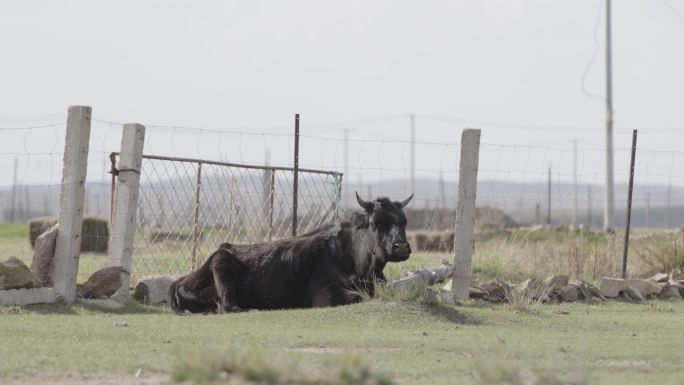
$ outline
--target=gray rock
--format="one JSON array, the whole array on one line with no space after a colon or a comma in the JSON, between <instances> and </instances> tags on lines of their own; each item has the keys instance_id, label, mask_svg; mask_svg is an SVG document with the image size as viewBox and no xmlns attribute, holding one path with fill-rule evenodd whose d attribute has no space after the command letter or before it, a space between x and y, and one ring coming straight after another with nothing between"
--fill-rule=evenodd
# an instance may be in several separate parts
<instances>
[{"instance_id":1,"label":"gray rock","mask_svg":"<svg viewBox=\"0 0 684 385\"><path fill-rule=\"evenodd\" d=\"M603 277L601 283L600 292L604 297L611 298L615 298L619 296L620 292L624 291L627 286L625 280L618 278Z\"/></svg>"},{"instance_id":2,"label":"gray rock","mask_svg":"<svg viewBox=\"0 0 684 385\"><path fill-rule=\"evenodd\" d=\"M673 269L670 274L670 280L675 281L684 281L684 273L680 271L680 269L676 268L678 269Z\"/></svg>"},{"instance_id":3,"label":"gray rock","mask_svg":"<svg viewBox=\"0 0 684 385\"><path fill-rule=\"evenodd\" d=\"M454 295L452 291L441 288L440 287L438 297L438 301L443 304L451 305L455 304Z\"/></svg>"},{"instance_id":4,"label":"gray rock","mask_svg":"<svg viewBox=\"0 0 684 385\"><path fill-rule=\"evenodd\" d=\"M566 275L555 275L550 277L545 280L544 285L551 290L558 290L568 285L569 281L569 277Z\"/></svg>"},{"instance_id":5,"label":"gray rock","mask_svg":"<svg viewBox=\"0 0 684 385\"><path fill-rule=\"evenodd\" d=\"M667 274L663 273L656 273L655 275L648 279L648 280L656 283L663 282L668 282L670 278L671 277Z\"/></svg>"},{"instance_id":6,"label":"gray rock","mask_svg":"<svg viewBox=\"0 0 684 385\"><path fill-rule=\"evenodd\" d=\"M537 280L533 278L529 279L528 279L521 283L516 287L516 290L521 293L527 295L531 295L536 292L539 291L540 286L541 288L541 283Z\"/></svg>"},{"instance_id":7,"label":"gray rock","mask_svg":"<svg viewBox=\"0 0 684 385\"><path fill-rule=\"evenodd\" d=\"M484 299L489 293L488 291L476 285L471 285L469 288L469 298L474 299Z\"/></svg>"},{"instance_id":8,"label":"gray rock","mask_svg":"<svg viewBox=\"0 0 684 385\"><path fill-rule=\"evenodd\" d=\"M99 270L92 274L85 283L77 285L77 293L80 298L90 299L93 298L104 298L109 297L116 293L122 284L121 274L126 272L122 267L115 266L111 266Z\"/></svg>"},{"instance_id":9,"label":"gray rock","mask_svg":"<svg viewBox=\"0 0 684 385\"><path fill-rule=\"evenodd\" d=\"M645 298L641 292L636 288L631 286L627 286L622 292L625 299L637 302L646 300L645 299Z\"/></svg>"},{"instance_id":10,"label":"gray rock","mask_svg":"<svg viewBox=\"0 0 684 385\"><path fill-rule=\"evenodd\" d=\"M578 290L575 286L571 285L567 285L559 289L558 294L558 295L563 301L568 302L574 302L578 300L579 299L579 295Z\"/></svg>"},{"instance_id":11,"label":"gray rock","mask_svg":"<svg viewBox=\"0 0 684 385\"><path fill-rule=\"evenodd\" d=\"M442 288L444 290L446 290L451 291L452 287L452 279L449 279L444 285Z\"/></svg>"},{"instance_id":12,"label":"gray rock","mask_svg":"<svg viewBox=\"0 0 684 385\"><path fill-rule=\"evenodd\" d=\"M138 281L135 287L135 294L137 298L142 298L143 302L150 304L159 304L166 302L171 285L178 277L176 276L163 275L159 276L147 276Z\"/></svg>"},{"instance_id":13,"label":"gray rock","mask_svg":"<svg viewBox=\"0 0 684 385\"><path fill-rule=\"evenodd\" d=\"M506 302L509 300L511 293L513 289L510 285L505 282L494 279L489 282L481 285L479 287L487 292L487 295L483 299L487 301L501 303Z\"/></svg>"},{"instance_id":14,"label":"gray rock","mask_svg":"<svg viewBox=\"0 0 684 385\"><path fill-rule=\"evenodd\" d=\"M670 287L674 287L678 289L681 296L684 298L684 284L683 284L679 282L670 281L668 284Z\"/></svg>"},{"instance_id":15,"label":"gray rock","mask_svg":"<svg viewBox=\"0 0 684 385\"><path fill-rule=\"evenodd\" d=\"M34 250L31 269L38 277L43 286L51 286L52 282L51 275L57 235L58 233L58 225L54 225L35 239Z\"/></svg>"},{"instance_id":16,"label":"gray rock","mask_svg":"<svg viewBox=\"0 0 684 385\"><path fill-rule=\"evenodd\" d=\"M651 297L656 296L662 291L662 288L657 284L653 282L648 280L636 279L630 279L626 281L626 285L640 292L643 296L647 297Z\"/></svg>"},{"instance_id":17,"label":"gray rock","mask_svg":"<svg viewBox=\"0 0 684 385\"><path fill-rule=\"evenodd\" d=\"M569 282L569 284L577 289L579 295L579 299L584 300L588 300L594 296L594 295L591 289L593 286L581 280L574 279ZM597 293L598 289L594 288Z\"/></svg>"},{"instance_id":18,"label":"gray rock","mask_svg":"<svg viewBox=\"0 0 684 385\"><path fill-rule=\"evenodd\" d=\"M677 286L668 284L669 285L665 286L659 295L659 298L662 299L672 300L681 299L682 297L680 293L680 289Z\"/></svg>"},{"instance_id":19,"label":"gray rock","mask_svg":"<svg viewBox=\"0 0 684 385\"><path fill-rule=\"evenodd\" d=\"M29 267L16 257L12 256L4 261L0 261L0 290L21 289L40 288L42 285L40 280L29 268Z\"/></svg>"},{"instance_id":20,"label":"gray rock","mask_svg":"<svg viewBox=\"0 0 684 385\"><path fill-rule=\"evenodd\" d=\"M592 286L588 286L588 288L591 293L593 298L597 298L601 300L602 301L607 301L607 298L601 293L599 289Z\"/></svg>"}]
</instances>

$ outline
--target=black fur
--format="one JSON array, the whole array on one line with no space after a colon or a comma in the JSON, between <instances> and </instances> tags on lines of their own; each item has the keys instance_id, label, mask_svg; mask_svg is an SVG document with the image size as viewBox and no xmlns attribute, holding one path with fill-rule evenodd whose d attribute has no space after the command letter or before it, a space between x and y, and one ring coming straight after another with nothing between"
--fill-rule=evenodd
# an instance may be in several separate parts
<instances>
[{"instance_id":1,"label":"black fur","mask_svg":"<svg viewBox=\"0 0 684 385\"><path fill-rule=\"evenodd\" d=\"M364 209L363 213L354 214L350 220L337 225L329 225L295 238L253 245L236 245L225 243L207 259L199 269L175 281L169 291L169 305L177 313L235 312L244 309L276 309L342 305L360 301L362 297L358 290L362 288L373 294L375 280L385 281L383 270L387 262L396 262L408 259L410 252L405 233L406 219L402 209L408 202L392 202L385 198L380 198L372 202L364 202L359 197L359 202Z\"/></svg>"}]
</instances>

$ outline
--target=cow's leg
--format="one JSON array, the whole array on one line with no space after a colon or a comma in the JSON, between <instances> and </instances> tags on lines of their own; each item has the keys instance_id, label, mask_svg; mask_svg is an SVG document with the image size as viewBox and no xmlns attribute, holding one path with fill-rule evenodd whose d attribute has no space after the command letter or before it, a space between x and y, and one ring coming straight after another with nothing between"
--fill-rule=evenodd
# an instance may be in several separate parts
<instances>
[{"instance_id":1,"label":"cow's leg","mask_svg":"<svg viewBox=\"0 0 684 385\"><path fill-rule=\"evenodd\" d=\"M347 288L342 285L336 285L329 288L329 294L330 302L331 306L335 306L344 305L361 302L363 298L362 294L357 291L353 290Z\"/></svg>"},{"instance_id":2,"label":"cow's leg","mask_svg":"<svg viewBox=\"0 0 684 385\"><path fill-rule=\"evenodd\" d=\"M219 312L235 312L243 310L238 305L236 289L240 274L244 269L243 265L239 259L228 250L221 249L212 254L211 268L218 297L218 304Z\"/></svg>"}]
</instances>

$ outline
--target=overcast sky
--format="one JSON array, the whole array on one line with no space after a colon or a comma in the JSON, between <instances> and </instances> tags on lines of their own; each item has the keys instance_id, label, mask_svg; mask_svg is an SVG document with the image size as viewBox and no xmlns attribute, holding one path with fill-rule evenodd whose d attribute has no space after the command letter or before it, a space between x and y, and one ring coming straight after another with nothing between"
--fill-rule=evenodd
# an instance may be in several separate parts
<instances>
[{"instance_id":1,"label":"overcast sky","mask_svg":"<svg viewBox=\"0 0 684 385\"><path fill-rule=\"evenodd\" d=\"M386 168L385 178L405 175L408 153L404 144L385 144L371 140L408 140L410 112L417 114L417 140L425 142L459 142L462 127L483 128L482 141L487 144L528 145L570 150L572 138L580 140L580 148L588 151L604 146L604 102L587 94L604 95L604 24L601 0L531 1L223 1L219 2L125 1L0 1L0 127L18 127L64 121L67 105L84 104L93 106L93 117L98 120L251 132L291 133L294 112L302 114L302 132L306 135L340 139L343 127L351 128L351 138L369 140L352 144L351 169ZM684 143L684 0L621 0L613 2L615 147L627 149L633 128L639 128L641 148L683 153L649 153L650 173L677 177L673 183L682 183ZM147 150L162 155L183 155L262 163L268 148L273 164L290 162L289 137L252 138L245 135L149 128ZM570 175L571 156L560 150L546 159L531 150L492 146L483 151L483 170L495 170L488 176L528 180L541 177L548 162L562 163L558 176ZM0 131L0 167L9 179L13 153L60 151L58 130ZM418 152L419 175L432 176L439 170L454 174L458 148L425 144ZM303 164L328 168L342 168L341 143L331 141L326 148L311 138L304 139ZM113 125L95 121L91 149L100 153L90 172L102 175L102 153L117 149L120 135ZM583 159L582 179L602 181L601 154ZM627 151L618 152L619 180L626 174ZM25 181L42 175L26 166ZM359 169L350 178L360 179Z\"/></svg>"}]
</instances>

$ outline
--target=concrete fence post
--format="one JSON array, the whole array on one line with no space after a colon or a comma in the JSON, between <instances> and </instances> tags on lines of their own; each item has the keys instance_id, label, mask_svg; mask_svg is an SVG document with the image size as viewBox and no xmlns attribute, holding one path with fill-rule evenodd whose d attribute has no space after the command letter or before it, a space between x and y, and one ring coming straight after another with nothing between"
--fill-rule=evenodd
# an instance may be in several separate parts
<instances>
[{"instance_id":1,"label":"concrete fence post","mask_svg":"<svg viewBox=\"0 0 684 385\"><path fill-rule=\"evenodd\" d=\"M454 269L452 283L452 291L455 301L465 300L469 298L469 287L471 275L471 261L474 250L474 242L473 238L475 219L477 176L479 160L480 129L465 129L462 133L459 171L458 198L456 213L454 244Z\"/></svg>"},{"instance_id":2,"label":"concrete fence post","mask_svg":"<svg viewBox=\"0 0 684 385\"><path fill-rule=\"evenodd\" d=\"M61 183L59 220L59 227L56 244L52 277L56 293L70 302L75 300L78 269L80 251L86 176L92 109L88 106L70 106L68 112L63 163L63 174Z\"/></svg>"},{"instance_id":3,"label":"concrete fence post","mask_svg":"<svg viewBox=\"0 0 684 385\"><path fill-rule=\"evenodd\" d=\"M122 272L122 285L117 295L129 296L128 290L130 286L130 274L132 266L133 241L137 225L136 220L136 213L139 195L139 183L145 132L145 126L136 123L124 124L121 144L121 148L117 173L112 222L112 232L110 244L110 266L121 266L126 272Z\"/></svg>"}]
</instances>

